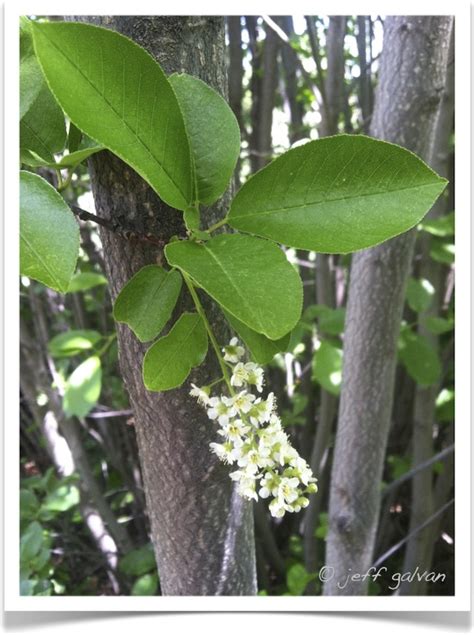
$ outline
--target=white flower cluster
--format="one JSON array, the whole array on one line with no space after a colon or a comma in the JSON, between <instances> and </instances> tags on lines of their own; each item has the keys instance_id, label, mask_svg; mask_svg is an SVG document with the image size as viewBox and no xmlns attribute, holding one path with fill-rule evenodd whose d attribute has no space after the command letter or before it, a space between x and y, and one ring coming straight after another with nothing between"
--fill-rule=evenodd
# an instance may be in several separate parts
<instances>
[{"instance_id":1,"label":"white flower cluster","mask_svg":"<svg viewBox=\"0 0 474 635\"><path fill-rule=\"evenodd\" d=\"M238 343L237 338L233 338L223 349L224 359L232 368L231 386L243 389L231 396L211 396L209 387L200 388L194 385L190 393L206 408L209 419L217 421L220 427L218 433L222 438L222 443L210 443L211 449L221 461L232 465L236 464L238 469L230 473L231 479L238 482L238 493L246 498L253 499L273 497L268 508L274 517L281 517L287 512L298 512L309 504L308 498L304 495L317 492L316 480L306 462L291 445L275 411L276 402L273 392L264 399L249 392L249 388L253 386L261 394L263 389L263 369L253 362L245 363L240 361L246 351Z\"/></svg>"}]
</instances>

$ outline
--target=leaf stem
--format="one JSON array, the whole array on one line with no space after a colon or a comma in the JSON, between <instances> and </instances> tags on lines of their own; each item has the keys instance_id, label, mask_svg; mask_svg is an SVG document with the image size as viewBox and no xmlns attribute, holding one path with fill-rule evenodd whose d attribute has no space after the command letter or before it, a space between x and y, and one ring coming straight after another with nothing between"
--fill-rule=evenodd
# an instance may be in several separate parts
<instances>
[{"instance_id":1,"label":"leaf stem","mask_svg":"<svg viewBox=\"0 0 474 635\"><path fill-rule=\"evenodd\" d=\"M210 325L195 288L187 274L182 271L182 275L192 297L198 313L202 319L219 363L224 380L231 396L235 396L235 392L230 382L228 371L224 360L221 354L220 348Z\"/></svg>"},{"instance_id":2,"label":"leaf stem","mask_svg":"<svg viewBox=\"0 0 474 635\"><path fill-rule=\"evenodd\" d=\"M228 215L225 216L225 217L213 225L212 225L205 231L212 232L213 232L222 226L228 223Z\"/></svg>"}]
</instances>

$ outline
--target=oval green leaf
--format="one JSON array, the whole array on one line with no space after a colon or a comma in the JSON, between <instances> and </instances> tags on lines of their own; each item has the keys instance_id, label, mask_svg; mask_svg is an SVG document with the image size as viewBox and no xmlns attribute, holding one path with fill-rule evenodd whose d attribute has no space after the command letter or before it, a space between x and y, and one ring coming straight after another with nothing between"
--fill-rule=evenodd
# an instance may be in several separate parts
<instances>
[{"instance_id":1,"label":"oval green leaf","mask_svg":"<svg viewBox=\"0 0 474 635\"><path fill-rule=\"evenodd\" d=\"M36 53L52 92L73 123L98 143L108 148L138 172L155 190L168 205L184 211L193 201L193 174L189 144L182 115L174 92L160 67L146 51L131 40L111 30L86 24L57 22L32 25Z\"/></svg>"},{"instance_id":2,"label":"oval green leaf","mask_svg":"<svg viewBox=\"0 0 474 635\"><path fill-rule=\"evenodd\" d=\"M201 287L228 312L255 331L261 333L274 340L280 339L294 327L300 317L302 306L302 284L297 272L287 259L282 250L273 243L253 237L235 234L221 234L202 244L188 241L173 242L166 246L165 252L168 262L188 274L197 285Z\"/></svg>"},{"instance_id":3,"label":"oval green leaf","mask_svg":"<svg viewBox=\"0 0 474 635\"><path fill-rule=\"evenodd\" d=\"M85 417L92 410L100 396L102 375L100 358L94 355L82 363L75 369L66 382L63 403L64 412L69 416Z\"/></svg>"},{"instance_id":4,"label":"oval green leaf","mask_svg":"<svg viewBox=\"0 0 474 635\"><path fill-rule=\"evenodd\" d=\"M288 151L250 178L236 195L229 214L229 224L236 229L271 239L292 247L327 253L348 253L375 245L410 229L422 219L446 186L447 181L441 178L414 154L399 146L360 135L339 135L313 141Z\"/></svg>"},{"instance_id":5,"label":"oval green leaf","mask_svg":"<svg viewBox=\"0 0 474 635\"><path fill-rule=\"evenodd\" d=\"M343 359L343 353L341 349L324 340L314 354L312 368L312 379L317 382L327 391L337 396L340 392L342 379Z\"/></svg>"},{"instance_id":6,"label":"oval green leaf","mask_svg":"<svg viewBox=\"0 0 474 635\"><path fill-rule=\"evenodd\" d=\"M175 74L170 76L169 80L177 96L183 115L194 161L197 190L197 201L209 205L216 201L226 190L236 165L240 150L240 130L235 116L227 103L215 90L199 79L186 74Z\"/></svg>"},{"instance_id":7,"label":"oval green leaf","mask_svg":"<svg viewBox=\"0 0 474 635\"><path fill-rule=\"evenodd\" d=\"M89 290L98 286L107 285L107 279L101 274L94 272L83 271L75 274L71 280L69 286L68 291L69 293Z\"/></svg>"},{"instance_id":8,"label":"oval green leaf","mask_svg":"<svg viewBox=\"0 0 474 635\"><path fill-rule=\"evenodd\" d=\"M33 278L60 292L66 293L75 268L78 255L80 238L78 225L70 209L55 189L39 176L28 172L20 172L20 274Z\"/></svg>"},{"instance_id":9,"label":"oval green leaf","mask_svg":"<svg viewBox=\"0 0 474 635\"><path fill-rule=\"evenodd\" d=\"M143 360L143 377L146 388L151 391L163 391L178 387L185 381L192 368L201 364L204 360L207 353L208 341L205 326L200 316L196 313L184 313L166 336L162 337L149 348Z\"/></svg>"},{"instance_id":10,"label":"oval green leaf","mask_svg":"<svg viewBox=\"0 0 474 635\"><path fill-rule=\"evenodd\" d=\"M102 338L101 334L94 330L71 330L57 335L48 342L48 349L53 357L67 357L76 355L86 350L90 350Z\"/></svg>"},{"instance_id":11,"label":"oval green leaf","mask_svg":"<svg viewBox=\"0 0 474 635\"><path fill-rule=\"evenodd\" d=\"M177 271L167 271L157 265L149 265L144 267L133 276L120 292L115 301L113 313L116 321L126 323L135 334L140 341L145 342L154 339L161 331L170 317L175 306L181 289L182 281L181 274Z\"/></svg>"},{"instance_id":12,"label":"oval green leaf","mask_svg":"<svg viewBox=\"0 0 474 635\"><path fill-rule=\"evenodd\" d=\"M44 79L35 55L31 31L31 24L29 19L24 16L20 16L20 120L26 114L36 99L44 83Z\"/></svg>"},{"instance_id":13,"label":"oval green leaf","mask_svg":"<svg viewBox=\"0 0 474 635\"><path fill-rule=\"evenodd\" d=\"M30 165L28 158L31 152L40 157L44 164L55 164L54 154L62 151L66 142L66 129L64 116L47 85L44 83L36 99L20 122L20 158L23 163Z\"/></svg>"}]
</instances>

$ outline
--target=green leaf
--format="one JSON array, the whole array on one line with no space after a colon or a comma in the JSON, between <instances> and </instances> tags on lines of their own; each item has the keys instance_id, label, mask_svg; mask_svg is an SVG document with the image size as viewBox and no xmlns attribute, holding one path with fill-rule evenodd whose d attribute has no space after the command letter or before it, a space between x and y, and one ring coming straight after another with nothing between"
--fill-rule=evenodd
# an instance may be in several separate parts
<instances>
[{"instance_id":1,"label":"green leaf","mask_svg":"<svg viewBox=\"0 0 474 635\"><path fill-rule=\"evenodd\" d=\"M454 390L450 389L444 388L439 394L436 400L436 418L438 421L448 423L454 421L455 409L455 395Z\"/></svg>"},{"instance_id":2,"label":"green leaf","mask_svg":"<svg viewBox=\"0 0 474 635\"><path fill-rule=\"evenodd\" d=\"M42 510L61 512L66 511L77 505L80 501L80 496L78 488L75 486L70 484L66 484L60 486L48 495L42 506Z\"/></svg>"},{"instance_id":3,"label":"green leaf","mask_svg":"<svg viewBox=\"0 0 474 635\"><path fill-rule=\"evenodd\" d=\"M194 162L197 187L197 201L209 205L216 201L226 190L236 165L240 150L240 131L236 118L226 101L214 90L201 80L186 74L172 74L169 79L178 99L183 115L190 142L191 150Z\"/></svg>"},{"instance_id":4,"label":"green leaf","mask_svg":"<svg viewBox=\"0 0 474 635\"><path fill-rule=\"evenodd\" d=\"M342 381L342 361L343 355L342 350L333 345L324 339L314 354L313 359L312 374L313 380L318 382L325 390L335 395L339 395Z\"/></svg>"},{"instance_id":5,"label":"green leaf","mask_svg":"<svg viewBox=\"0 0 474 635\"><path fill-rule=\"evenodd\" d=\"M67 143L67 147L70 153L72 153L79 149L79 146L83 137L82 131L77 128L72 122L69 122L69 126Z\"/></svg>"},{"instance_id":6,"label":"green leaf","mask_svg":"<svg viewBox=\"0 0 474 635\"><path fill-rule=\"evenodd\" d=\"M328 253L347 253L375 245L404 232L416 225L431 207L447 183L411 152L398 146L359 135L338 135L313 141L288 151L250 178L234 198L229 215L229 224L236 229L268 238L293 247Z\"/></svg>"},{"instance_id":7,"label":"green leaf","mask_svg":"<svg viewBox=\"0 0 474 635\"><path fill-rule=\"evenodd\" d=\"M156 595L158 587L158 577L156 573L154 574L146 574L137 579L133 585L131 592L131 596L151 596Z\"/></svg>"},{"instance_id":8,"label":"green leaf","mask_svg":"<svg viewBox=\"0 0 474 635\"><path fill-rule=\"evenodd\" d=\"M449 265L453 263L455 258L455 247L453 243L447 242L440 239L434 239L430 251L430 255L432 259L439 263Z\"/></svg>"},{"instance_id":9,"label":"green leaf","mask_svg":"<svg viewBox=\"0 0 474 635\"><path fill-rule=\"evenodd\" d=\"M201 364L206 357L208 342L205 326L200 316L196 313L183 313L167 335L161 338L148 349L143 361L143 377L146 388L151 391L163 391L178 387L185 381L191 369Z\"/></svg>"},{"instance_id":10,"label":"green leaf","mask_svg":"<svg viewBox=\"0 0 474 635\"><path fill-rule=\"evenodd\" d=\"M182 277L178 271L167 271L157 265L149 265L144 267L135 274L122 289L115 301L114 305L113 314L116 321L126 323L135 334L140 341L145 342L154 339L161 331L170 318L179 296L182 284Z\"/></svg>"},{"instance_id":11,"label":"green leaf","mask_svg":"<svg viewBox=\"0 0 474 635\"><path fill-rule=\"evenodd\" d=\"M409 306L416 312L420 313L426 311L431 306L435 291L433 285L426 279L419 279L411 278L408 280L406 296Z\"/></svg>"},{"instance_id":12,"label":"green leaf","mask_svg":"<svg viewBox=\"0 0 474 635\"><path fill-rule=\"evenodd\" d=\"M332 335L339 335L344 331L345 315L345 308L340 308L334 309L324 305L312 305L305 310L302 318L305 322L310 324L317 319L319 331Z\"/></svg>"},{"instance_id":13,"label":"green leaf","mask_svg":"<svg viewBox=\"0 0 474 635\"><path fill-rule=\"evenodd\" d=\"M399 356L409 375L421 386L429 386L439 381L441 374L441 364L438 356L434 348L426 338L409 330L406 330L401 333L399 341Z\"/></svg>"},{"instance_id":14,"label":"green leaf","mask_svg":"<svg viewBox=\"0 0 474 635\"><path fill-rule=\"evenodd\" d=\"M79 250L79 227L71 211L57 191L38 175L22 171L20 175L20 270L21 274L32 278L60 292L66 292L75 268Z\"/></svg>"},{"instance_id":15,"label":"green leaf","mask_svg":"<svg viewBox=\"0 0 474 635\"><path fill-rule=\"evenodd\" d=\"M71 280L68 289L68 293L70 293L89 290L98 286L107 285L107 279L101 274L94 272L85 272L79 272L74 275Z\"/></svg>"},{"instance_id":16,"label":"green leaf","mask_svg":"<svg viewBox=\"0 0 474 635\"><path fill-rule=\"evenodd\" d=\"M432 219L428 218L423 221L420 225L421 229L435 236L441 237L445 237L454 235L455 226L454 211L439 218Z\"/></svg>"},{"instance_id":17,"label":"green leaf","mask_svg":"<svg viewBox=\"0 0 474 635\"><path fill-rule=\"evenodd\" d=\"M35 56L31 31L31 22L24 16L20 16L20 120L26 114L36 99L44 83L43 74Z\"/></svg>"},{"instance_id":18,"label":"green leaf","mask_svg":"<svg viewBox=\"0 0 474 635\"><path fill-rule=\"evenodd\" d=\"M43 530L41 525L37 521L33 521L28 526L25 532L22 534L20 542L20 560L26 564L39 552L43 544Z\"/></svg>"},{"instance_id":19,"label":"green leaf","mask_svg":"<svg viewBox=\"0 0 474 635\"><path fill-rule=\"evenodd\" d=\"M101 334L93 330L70 330L55 336L48 342L48 349L52 356L57 358L74 356L84 351L92 349L95 344L102 338Z\"/></svg>"},{"instance_id":20,"label":"green leaf","mask_svg":"<svg viewBox=\"0 0 474 635\"><path fill-rule=\"evenodd\" d=\"M130 551L120 560L119 567L120 571L126 574L134 576L140 576L156 569L156 563L152 544L150 543L142 547Z\"/></svg>"},{"instance_id":21,"label":"green leaf","mask_svg":"<svg viewBox=\"0 0 474 635\"><path fill-rule=\"evenodd\" d=\"M184 210L193 202L193 173L188 139L177 99L171 86L160 67L146 51L129 39L111 30L86 24L54 22L33 25L33 34L36 53L50 87L59 103L74 124L99 144L108 148L139 173L169 206Z\"/></svg>"},{"instance_id":22,"label":"green leaf","mask_svg":"<svg viewBox=\"0 0 474 635\"><path fill-rule=\"evenodd\" d=\"M100 396L102 375L100 358L94 355L82 363L76 368L67 380L64 394L63 405L64 412L69 416L85 417L92 409Z\"/></svg>"},{"instance_id":23,"label":"green leaf","mask_svg":"<svg viewBox=\"0 0 474 635\"><path fill-rule=\"evenodd\" d=\"M276 354L286 350L290 340L290 332L286 335L278 340L271 340L265 336L251 329L242 322L233 316L228 312L224 310L224 315L233 329L240 337L250 352L252 357L257 364L266 364L270 362Z\"/></svg>"},{"instance_id":24,"label":"green leaf","mask_svg":"<svg viewBox=\"0 0 474 635\"><path fill-rule=\"evenodd\" d=\"M40 504L37 498L33 492L29 490L25 489L20 489L20 515L21 519L25 519L30 518L35 516L39 509Z\"/></svg>"},{"instance_id":25,"label":"green leaf","mask_svg":"<svg viewBox=\"0 0 474 635\"><path fill-rule=\"evenodd\" d=\"M302 305L302 283L296 270L287 260L284 253L273 243L249 236L234 234L221 234L203 244L187 241L174 242L167 245L165 251L168 262L186 273L225 309L236 318L255 331L275 340L282 338L294 327L300 317Z\"/></svg>"},{"instance_id":26,"label":"green leaf","mask_svg":"<svg viewBox=\"0 0 474 635\"><path fill-rule=\"evenodd\" d=\"M28 164L31 151L47 162L54 164L54 154L62 151L66 141L66 130L64 116L59 106L45 83L44 83L34 102L20 122L20 158L23 163Z\"/></svg>"},{"instance_id":27,"label":"green leaf","mask_svg":"<svg viewBox=\"0 0 474 635\"><path fill-rule=\"evenodd\" d=\"M288 589L291 595L302 596L309 582L315 578L315 574L309 574L303 565L299 563L295 563L287 570L286 580Z\"/></svg>"},{"instance_id":28,"label":"green leaf","mask_svg":"<svg viewBox=\"0 0 474 635\"><path fill-rule=\"evenodd\" d=\"M424 323L425 327L433 334L442 334L454 330L454 321L452 318L448 319L434 316L429 316L425 318Z\"/></svg>"}]
</instances>

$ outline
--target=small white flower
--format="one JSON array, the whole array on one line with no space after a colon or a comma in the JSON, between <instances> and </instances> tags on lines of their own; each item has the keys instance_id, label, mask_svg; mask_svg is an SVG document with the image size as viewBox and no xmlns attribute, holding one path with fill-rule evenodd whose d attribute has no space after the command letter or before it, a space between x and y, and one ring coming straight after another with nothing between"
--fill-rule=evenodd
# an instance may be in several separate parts
<instances>
[{"instance_id":1,"label":"small white flower","mask_svg":"<svg viewBox=\"0 0 474 635\"><path fill-rule=\"evenodd\" d=\"M247 414L252 407L252 403L255 399L255 396L245 390L239 393L233 397L233 404L237 410L241 413Z\"/></svg>"},{"instance_id":2,"label":"small white flower","mask_svg":"<svg viewBox=\"0 0 474 635\"><path fill-rule=\"evenodd\" d=\"M247 383L248 373L245 366L242 362L238 362L234 368L231 378L231 385L234 386L239 387L243 386Z\"/></svg>"},{"instance_id":3,"label":"small white flower","mask_svg":"<svg viewBox=\"0 0 474 635\"><path fill-rule=\"evenodd\" d=\"M232 399L225 396L215 397L209 399L208 405L210 406L207 413L209 418L212 420L218 419L219 425L224 425L228 424L230 419L238 413L233 405Z\"/></svg>"},{"instance_id":4,"label":"small white flower","mask_svg":"<svg viewBox=\"0 0 474 635\"><path fill-rule=\"evenodd\" d=\"M225 463L230 464L234 463L235 459L233 455L233 451L234 449L232 443L229 441L227 441L222 444L214 443L209 444L212 451L216 454L219 459Z\"/></svg>"},{"instance_id":5,"label":"small white flower","mask_svg":"<svg viewBox=\"0 0 474 635\"><path fill-rule=\"evenodd\" d=\"M244 348L238 344L238 339L235 337L230 340L230 344L226 346L221 350L224 354L224 360L233 363L237 363L241 357L245 354Z\"/></svg>"},{"instance_id":6,"label":"small white flower","mask_svg":"<svg viewBox=\"0 0 474 635\"><path fill-rule=\"evenodd\" d=\"M300 480L304 485L308 485L311 480L312 476L312 472L306 461L298 455L290 459L289 463L292 468L292 474Z\"/></svg>"},{"instance_id":7,"label":"small white flower","mask_svg":"<svg viewBox=\"0 0 474 635\"><path fill-rule=\"evenodd\" d=\"M206 406L209 402L209 388L207 387L200 388L192 383L192 388L189 393L193 397L197 398L198 403Z\"/></svg>"},{"instance_id":8,"label":"small white flower","mask_svg":"<svg viewBox=\"0 0 474 635\"><path fill-rule=\"evenodd\" d=\"M294 477L291 478L283 477L280 481L277 492L277 498L284 503L288 504L294 502L299 496L299 492L298 488L299 482L298 478Z\"/></svg>"},{"instance_id":9,"label":"small white flower","mask_svg":"<svg viewBox=\"0 0 474 635\"><path fill-rule=\"evenodd\" d=\"M221 430L218 431L218 435L219 434L227 439L233 443L235 447L241 447L243 444L243 439L244 435L248 432L250 428L243 421L239 419L235 419L223 425Z\"/></svg>"},{"instance_id":10,"label":"small white flower","mask_svg":"<svg viewBox=\"0 0 474 635\"><path fill-rule=\"evenodd\" d=\"M271 495L275 496L277 494L280 477L278 473L271 471L267 471L261 481L261 489L259 490L259 494L262 498L266 498Z\"/></svg>"},{"instance_id":11,"label":"small white flower","mask_svg":"<svg viewBox=\"0 0 474 635\"><path fill-rule=\"evenodd\" d=\"M247 373L247 378L246 380L249 385L255 385L258 392L262 392L263 388L264 374L263 369L253 362L245 363L245 369Z\"/></svg>"},{"instance_id":12,"label":"small white flower","mask_svg":"<svg viewBox=\"0 0 474 635\"><path fill-rule=\"evenodd\" d=\"M275 498L271 502L269 506L269 508L270 512L273 517L280 518L284 516L285 512L286 510L287 512L286 506L280 500Z\"/></svg>"}]
</instances>

